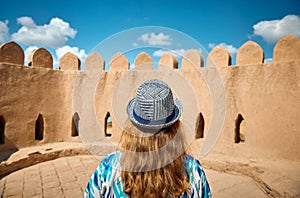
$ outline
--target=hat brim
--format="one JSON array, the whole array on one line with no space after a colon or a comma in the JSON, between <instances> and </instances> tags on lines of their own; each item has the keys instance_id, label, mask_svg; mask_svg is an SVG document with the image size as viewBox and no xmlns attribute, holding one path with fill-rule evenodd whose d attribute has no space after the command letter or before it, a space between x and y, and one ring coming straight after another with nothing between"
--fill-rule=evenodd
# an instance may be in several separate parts
<instances>
[{"instance_id":1,"label":"hat brim","mask_svg":"<svg viewBox=\"0 0 300 198\"><path fill-rule=\"evenodd\" d=\"M181 117L182 111L182 105L180 101L176 97L174 100L174 115L172 119L165 123L161 124L145 124L141 123L137 120L133 114L134 114L134 110L135 98L134 98L130 100L127 106L126 111L129 118L136 126L147 129L160 129L165 128L173 124Z\"/></svg>"}]
</instances>

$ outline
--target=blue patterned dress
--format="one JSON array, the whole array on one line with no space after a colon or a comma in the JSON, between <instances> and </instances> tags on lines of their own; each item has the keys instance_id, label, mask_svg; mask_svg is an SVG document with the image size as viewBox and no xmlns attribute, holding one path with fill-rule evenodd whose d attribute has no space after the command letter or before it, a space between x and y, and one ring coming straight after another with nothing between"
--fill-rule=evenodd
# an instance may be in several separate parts
<instances>
[{"instance_id":1,"label":"blue patterned dress","mask_svg":"<svg viewBox=\"0 0 300 198\"><path fill-rule=\"evenodd\" d=\"M120 174L120 170L115 166L118 162L116 153L112 153L105 156L91 177L88 183L84 193L84 198L102 198L100 197L109 198L127 198L126 194L123 191ZM204 198L211 197L209 185L206 179L205 174L198 160L188 155L186 155L184 159L184 164L189 175L190 186L190 190L185 192L178 198L185 198L189 197L198 198Z\"/></svg>"}]
</instances>

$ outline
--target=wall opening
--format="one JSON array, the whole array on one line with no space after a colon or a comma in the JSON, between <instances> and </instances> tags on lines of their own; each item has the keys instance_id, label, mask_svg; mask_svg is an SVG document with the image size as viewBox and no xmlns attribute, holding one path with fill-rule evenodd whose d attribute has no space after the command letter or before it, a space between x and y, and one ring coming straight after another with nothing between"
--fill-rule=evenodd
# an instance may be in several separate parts
<instances>
[{"instance_id":1,"label":"wall opening","mask_svg":"<svg viewBox=\"0 0 300 198\"><path fill-rule=\"evenodd\" d=\"M40 114L39 114L35 124L35 140L43 140L44 134L44 120L42 115Z\"/></svg>"},{"instance_id":2,"label":"wall opening","mask_svg":"<svg viewBox=\"0 0 300 198\"><path fill-rule=\"evenodd\" d=\"M241 143L245 141L245 137L243 125L244 123L244 119L242 115L240 114L238 114L238 116L235 122L235 135L234 142L237 143Z\"/></svg>"},{"instance_id":3,"label":"wall opening","mask_svg":"<svg viewBox=\"0 0 300 198\"><path fill-rule=\"evenodd\" d=\"M0 116L0 144L4 144L5 142L5 120L3 116Z\"/></svg>"},{"instance_id":4,"label":"wall opening","mask_svg":"<svg viewBox=\"0 0 300 198\"><path fill-rule=\"evenodd\" d=\"M75 112L72 118L72 122L71 135L73 137L75 137L79 135L79 124L80 118L77 112Z\"/></svg>"},{"instance_id":5,"label":"wall opening","mask_svg":"<svg viewBox=\"0 0 300 198\"><path fill-rule=\"evenodd\" d=\"M112 121L109 111L106 115L105 120L105 130L104 128L105 135L106 137L110 137L112 134Z\"/></svg>"},{"instance_id":6,"label":"wall opening","mask_svg":"<svg viewBox=\"0 0 300 198\"><path fill-rule=\"evenodd\" d=\"M196 123L196 128L195 139L199 139L204 137L204 129L205 123L204 118L202 114L203 113L200 113L197 118Z\"/></svg>"}]
</instances>

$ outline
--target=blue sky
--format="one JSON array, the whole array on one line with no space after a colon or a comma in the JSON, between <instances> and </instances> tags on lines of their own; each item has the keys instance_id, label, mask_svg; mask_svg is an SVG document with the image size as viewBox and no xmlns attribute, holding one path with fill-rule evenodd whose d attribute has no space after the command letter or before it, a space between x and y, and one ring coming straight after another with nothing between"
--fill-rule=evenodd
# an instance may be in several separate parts
<instances>
[{"instance_id":1,"label":"blue sky","mask_svg":"<svg viewBox=\"0 0 300 198\"><path fill-rule=\"evenodd\" d=\"M264 50L266 59L272 58L273 49L276 42L281 36L288 34L300 36L300 0L276 0L268 1L258 0L244 1L236 0L218 1L214 0L206 1L179 1L175 0L169 1L99 1L94 0L90 1L45 0L41 1L33 0L29 1L19 0L1 0L0 29L0 43L7 42L13 40L22 46L27 55L34 49L38 47L44 47L50 51L55 59L56 68L58 58L68 51L72 51L83 61L87 54L91 53L104 40L131 28L147 26L160 26L179 31L195 40L208 52L216 45L221 45L228 49L232 56L234 65L237 48L250 39L258 43ZM139 36L137 31L128 37L128 47L134 48L144 44L155 47L156 51L160 49L173 50L182 54L194 45L175 45L176 39L172 32L165 32L166 29L151 28L146 31L141 31ZM108 64L113 52L122 51L122 42L112 42L110 46L110 54L102 55ZM156 60L161 54L151 50L150 54ZM132 64L135 56L128 54L130 61ZM181 39L181 43L187 43Z\"/></svg>"}]
</instances>

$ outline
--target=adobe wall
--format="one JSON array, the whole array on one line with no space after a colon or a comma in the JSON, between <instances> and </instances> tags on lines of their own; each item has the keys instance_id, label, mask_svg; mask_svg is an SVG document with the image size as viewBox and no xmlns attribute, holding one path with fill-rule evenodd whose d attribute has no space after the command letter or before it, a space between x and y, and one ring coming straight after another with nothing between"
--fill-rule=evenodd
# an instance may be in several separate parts
<instances>
[{"instance_id":1,"label":"adobe wall","mask_svg":"<svg viewBox=\"0 0 300 198\"><path fill-rule=\"evenodd\" d=\"M216 74L220 74L224 86L226 98L226 114L221 134L212 152L233 156L251 158L267 158L274 159L283 158L295 160L300 160L300 123L298 122L300 105L300 42L298 38L291 36L285 36L275 45L272 63L263 63L263 51L256 43L249 41L240 48L237 55L237 66L231 66L231 58L228 52L222 47L216 47L210 52L206 67L203 67L203 60L200 54L192 50L188 52L182 60L182 69L177 69L178 62L176 58L170 55L163 55L159 63L159 70L155 71L151 70L152 59L148 54L142 53L135 58L135 70L128 71L129 63L125 55L117 54L110 62L110 71L104 71L104 61L98 54L90 54L85 63L86 71L78 71L80 60L68 52L60 61L60 70L50 70L46 60L39 64L38 60L29 67L23 66L24 62L20 61L24 56L23 51L19 49L17 44L9 44L10 49L19 56L10 56L10 53L2 49L7 44L1 45L0 58L0 114L5 120L5 143L0 146L0 150L11 148L18 148L51 142L66 141L79 141L78 137L72 137L72 119L76 110L80 118L80 122L88 120L82 109L92 111L91 105L77 101L78 109L73 107L73 100L74 88L78 89L76 93L79 98L84 95L93 96L90 101L95 103L96 118L99 125L95 140L100 139L117 142L121 132L116 123L113 104L117 104L112 99L119 82L122 80L122 90L131 96L139 83L151 78L159 78L169 83L176 96L183 99L184 109L182 120L188 120L194 134L199 128L199 116L201 112L204 123L204 134L197 137L192 146L192 150L197 153L206 137L212 120L212 111L214 107L210 88L207 83L213 85L217 83ZM34 138L37 117L40 113L44 119L44 138L40 141ZM109 112L112 118L112 137L104 137L105 119ZM191 90L184 89L188 83L198 103L197 108L193 108L185 95L191 94ZM83 89L90 83L96 83L93 91ZM116 116L126 119L125 110ZM235 138L236 130L242 134L241 139ZM120 109L125 108L125 102L119 102ZM95 129L80 128L79 133L83 133L87 130ZM186 83L177 81L182 78L186 79ZM38 53L46 53L43 49Z\"/></svg>"},{"instance_id":2,"label":"adobe wall","mask_svg":"<svg viewBox=\"0 0 300 198\"><path fill-rule=\"evenodd\" d=\"M219 153L242 157L248 156L252 158L260 157L278 159L286 158L291 159L299 159L300 155L299 143L300 137L300 125L297 121L300 117L300 89L300 61L293 61L282 63L257 64L227 68L222 69L222 74L227 83L225 83L227 99L226 117L224 127L222 134L214 150ZM240 131L245 135L245 142L234 143L235 137L236 124L239 114L244 118L243 123L240 127Z\"/></svg>"},{"instance_id":3,"label":"adobe wall","mask_svg":"<svg viewBox=\"0 0 300 198\"><path fill-rule=\"evenodd\" d=\"M24 57L23 50L15 43L10 43L1 45L0 60L0 116L4 117L5 125L5 137L4 144L0 144L0 150L20 148L24 147L52 142L73 141L79 141L78 137L73 139L71 135L72 115L71 109L72 103L72 90L75 77L79 71L61 71L49 69L49 61L52 69L52 58L49 52L44 49L34 50L29 58L30 67L24 66ZM41 115L44 121L44 136L42 141L35 139L35 132L36 122L39 115ZM23 61L16 62L15 60L20 60L23 56ZM10 54L15 55L10 57Z\"/></svg>"},{"instance_id":4,"label":"adobe wall","mask_svg":"<svg viewBox=\"0 0 300 198\"><path fill-rule=\"evenodd\" d=\"M0 111L5 120L5 144L0 146L1 149L18 147L17 148L38 144L51 142L70 141L71 121L72 117L71 113L72 95L72 90L74 79L76 75L76 71L65 72L57 71L50 69L43 69L32 67L26 67L4 63L0 63L0 96L1 94L0 101L1 106ZM35 140L35 123L40 113L44 120L44 137L43 141Z\"/></svg>"}]
</instances>

